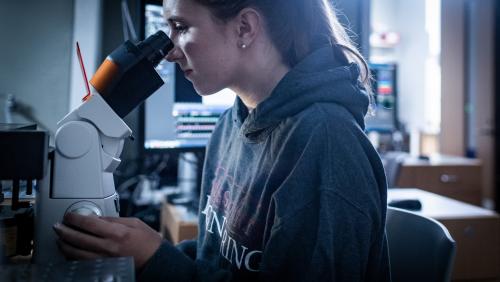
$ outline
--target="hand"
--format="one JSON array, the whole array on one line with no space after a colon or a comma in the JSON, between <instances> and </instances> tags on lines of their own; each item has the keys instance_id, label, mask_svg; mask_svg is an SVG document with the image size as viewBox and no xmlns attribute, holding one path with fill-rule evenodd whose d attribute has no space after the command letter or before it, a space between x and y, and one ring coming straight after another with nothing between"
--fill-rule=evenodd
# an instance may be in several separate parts
<instances>
[{"instance_id":1,"label":"hand","mask_svg":"<svg viewBox=\"0 0 500 282\"><path fill-rule=\"evenodd\" d=\"M155 252L159 247L162 241L161 235L137 218L125 218L85 216L74 213L69 213L64 216L63 224L56 223L53 228L59 237L57 242L60 249L68 259L92 259L104 257L133 256L136 268L141 269L147 261Z\"/></svg>"}]
</instances>

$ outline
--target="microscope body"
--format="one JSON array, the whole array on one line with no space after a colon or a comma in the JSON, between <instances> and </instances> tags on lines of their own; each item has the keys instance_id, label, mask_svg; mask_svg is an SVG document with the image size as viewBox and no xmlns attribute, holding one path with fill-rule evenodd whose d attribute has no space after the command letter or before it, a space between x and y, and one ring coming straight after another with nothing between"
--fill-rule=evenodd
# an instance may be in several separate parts
<instances>
[{"instance_id":1,"label":"microscope body","mask_svg":"<svg viewBox=\"0 0 500 282\"><path fill-rule=\"evenodd\" d=\"M119 198L114 186L113 173L120 163L119 157L122 151L125 138L129 137L132 132L119 116L114 112L99 94L93 94L91 98L61 120L58 124L58 129L55 136L55 150L51 158L47 176L41 181L36 200L35 229L35 247L34 258L36 263L42 263L64 259L56 247L56 235L50 227L57 222L61 222L66 212L74 212L85 215L106 216L119 216Z\"/></svg>"},{"instance_id":2,"label":"microscope body","mask_svg":"<svg viewBox=\"0 0 500 282\"><path fill-rule=\"evenodd\" d=\"M154 68L174 46L165 33L159 31L138 44L127 41L112 52L103 63L90 81L94 92L85 96L82 104L59 121L55 137L55 151L49 155L49 162L47 174L38 184L35 213L34 256L35 263L40 264L65 260L56 244L57 237L52 227L56 222L62 222L66 213L73 212L85 215L108 216L119 216L119 198L114 186L113 173L121 162L120 158L125 139L131 137L132 132L122 119L137 106L163 85L163 81Z\"/></svg>"}]
</instances>

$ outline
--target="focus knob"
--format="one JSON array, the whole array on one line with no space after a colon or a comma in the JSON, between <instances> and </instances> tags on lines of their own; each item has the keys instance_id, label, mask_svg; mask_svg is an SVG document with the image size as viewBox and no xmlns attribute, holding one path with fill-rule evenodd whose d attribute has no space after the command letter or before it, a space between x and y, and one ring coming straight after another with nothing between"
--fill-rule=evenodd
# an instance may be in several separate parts
<instances>
[{"instance_id":1,"label":"focus knob","mask_svg":"<svg viewBox=\"0 0 500 282\"><path fill-rule=\"evenodd\" d=\"M66 212L67 213L71 212L87 216L89 215L102 216L102 212L98 206L94 203L89 201L81 201L76 203L75 203L68 208Z\"/></svg>"}]
</instances>

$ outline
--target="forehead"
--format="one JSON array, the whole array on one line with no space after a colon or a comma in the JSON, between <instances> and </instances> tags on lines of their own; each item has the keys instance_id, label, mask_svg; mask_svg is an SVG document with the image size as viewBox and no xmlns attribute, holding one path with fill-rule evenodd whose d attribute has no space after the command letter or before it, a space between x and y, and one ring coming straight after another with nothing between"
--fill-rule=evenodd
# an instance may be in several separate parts
<instances>
[{"instance_id":1,"label":"forehead","mask_svg":"<svg viewBox=\"0 0 500 282\"><path fill-rule=\"evenodd\" d=\"M171 17L198 17L204 14L208 14L209 10L205 7L199 4L193 0L164 0L163 3L164 14L167 21Z\"/></svg>"}]
</instances>

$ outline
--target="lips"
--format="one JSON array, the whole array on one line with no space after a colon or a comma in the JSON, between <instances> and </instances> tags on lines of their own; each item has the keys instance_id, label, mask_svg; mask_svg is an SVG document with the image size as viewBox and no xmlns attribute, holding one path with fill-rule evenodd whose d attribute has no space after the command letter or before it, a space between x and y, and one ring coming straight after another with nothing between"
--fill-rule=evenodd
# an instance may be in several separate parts
<instances>
[{"instance_id":1,"label":"lips","mask_svg":"<svg viewBox=\"0 0 500 282\"><path fill-rule=\"evenodd\" d=\"M187 77L194 71L190 69L185 70L183 71L185 76Z\"/></svg>"}]
</instances>

